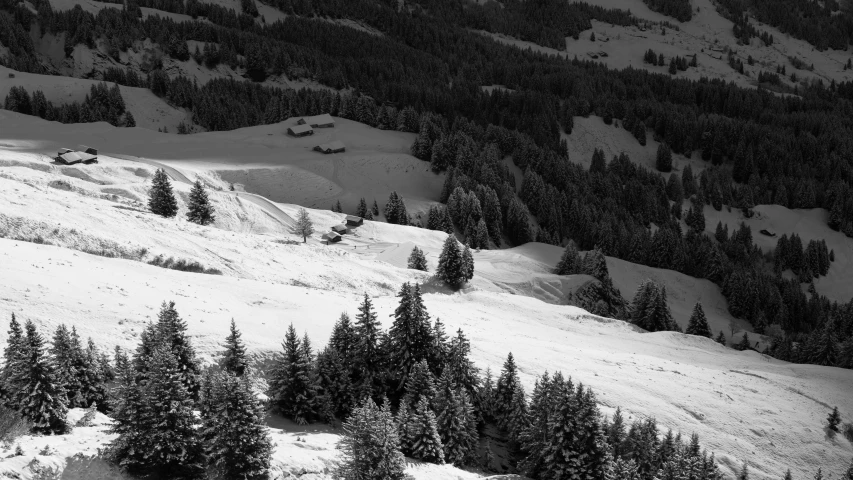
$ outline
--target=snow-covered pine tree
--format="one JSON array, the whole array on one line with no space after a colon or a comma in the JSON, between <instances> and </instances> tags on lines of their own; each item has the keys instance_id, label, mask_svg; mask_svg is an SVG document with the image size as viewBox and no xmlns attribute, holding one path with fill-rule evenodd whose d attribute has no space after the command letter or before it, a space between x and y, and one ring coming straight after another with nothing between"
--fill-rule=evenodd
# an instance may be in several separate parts
<instances>
[{"instance_id":1,"label":"snow-covered pine tree","mask_svg":"<svg viewBox=\"0 0 853 480\"><path fill-rule=\"evenodd\" d=\"M306 209L300 208L298 215L296 224L294 228L294 233L298 235L303 237L303 243L307 242L307 237L313 234L314 232L313 224L308 213Z\"/></svg>"},{"instance_id":2,"label":"snow-covered pine tree","mask_svg":"<svg viewBox=\"0 0 853 480\"><path fill-rule=\"evenodd\" d=\"M365 480L369 479L398 480L405 478L405 459L400 450L400 442L395 422L387 401L380 410L372 400L368 398L361 407L356 408L353 413L343 425L344 432L338 446L342 454L342 461L335 475L344 480Z\"/></svg>"},{"instance_id":3,"label":"snow-covered pine tree","mask_svg":"<svg viewBox=\"0 0 853 480\"><path fill-rule=\"evenodd\" d=\"M344 360L348 362L352 357L356 342L356 336L354 327L347 312L342 312L333 329L329 342L329 346L337 351Z\"/></svg>"},{"instance_id":4,"label":"snow-covered pine tree","mask_svg":"<svg viewBox=\"0 0 853 480\"><path fill-rule=\"evenodd\" d=\"M817 341L810 350L810 356L809 361L814 364L826 366L832 366L836 364L838 357L839 350L838 345L835 339L834 330L835 332L834 323L831 319L828 319L823 327L816 337Z\"/></svg>"},{"instance_id":5,"label":"snow-covered pine tree","mask_svg":"<svg viewBox=\"0 0 853 480\"><path fill-rule=\"evenodd\" d=\"M454 389L451 383L451 391L437 403L443 404L437 415L437 425L443 447L445 461L460 466L468 463L473 459L478 440L478 435L474 410L467 393L463 388Z\"/></svg>"},{"instance_id":6,"label":"snow-covered pine tree","mask_svg":"<svg viewBox=\"0 0 853 480\"><path fill-rule=\"evenodd\" d=\"M428 359L433 342L433 334L428 314L422 300L418 283L413 286L405 282L397 296L401 300L393 315L394 320L389 330L388 360L393 369L400 389L406 384L408 377L415 363Z\"/></svg>"},{"instance_id":7,"label":"snow-covered pine tree","mask_svg":"<svg viewBox=\"0 0 853 480\"><path fill-rule=\"evenodd\" d=\"M737 350L743 351L750 350L752 347L751 343L748 336L748 332L744 332L744 334L741 340L738 344L736 348L737 348Z\"/></svg>"},{"instance_id":8,"label":"snow-covered pine tree","mask_svg":"<svg viewBox=\"0 0 853 480\"><path fill-rule=\"evenodd\" d=\"M265 413L263 405L253 392L247 380L236 376L229 370L214 375L210 397L206 402L212 406L202 417L201 434L204 439L204 447L208 471L223 478L236 478L248 480L262 480L268 477L272 444L265 422Z\"/></svg>"},{"instance_id":9,"label":"snow-covered pine tree","mask_svg":"<svg viewBox=\"0 0 853 480\"><path fill-rule=\"evenodd\" d=\"M494 384L493 376L489 367L487 367L480 387L477 392L477 399L480 416L486 421L495 419L497 415L495 406L496 402L496 394Z\"/></svg>"},{"instance_id":10,"label":"snow-covered pine tree","mask_svg":"<svg viewBox=\"0 0 853 480\"><path fill-rule=\"evenodd\" d=\"M354 393L350 372L350 365L335 347L329 345L317 355L317 371L321 396L324 404L328 406L336 417L342 419L347 417L351 411L355 402Z\"/></svg>"},{"instance_id":11,"label":"snow-covered pine tree","mask_svg":"<svg viewBox=\"0 0 853 480\"><path fill-rule=\"evenodd\" d=\"M839 427L841 420L837 405L828 416L827 419L827 428L835 433L839 432Z\"/></svg>"},{"instance_id":12,"label":"snow-covered pine tree","mask_svg":"<svg viewBox=\"0 0 853 480\"><path fill-rule=\"evenodd\" d=\"M100 354L91 337L88 337L85 351L81 350L81 354L79 358L80 366L78 370L81 387L81 393L84 400L84 407L96 407L98 411L103 413L107 412L109 408L108 401L108 391L107 387L109 363L103 354ZM76 328L72 328L72 338L75 344L79 345L79 336L77 335Z\"/></svg>"},{"instance_id":13,"label":"snow-covered pine tree","mask_svg":"<svg viewBox=\"0 0 853 480\"><path fill-rule=\"evenodd\" d=\"M561 373L556 375L553 381L547 372L546 372L536 380L529 405L529 421L524 429L520 432L518 440L520 449L524 456L518 464L518 469L530 478L540 478L545 466L544 452L549 436L548 425L556 391L563 382Z\"/></svg>"},{"instance_id":14,"label":"snow-covered pine tree","mask_svg":"<svg viewBox=\"0 0 853 480\"><path fill-rule=\"evenodd\" d=\"M462 253L463 262L464 266L464 277L467 282L472 279L474 275L475 268L474 267L474 260L469 245L466 243L465 247Z\"/></svg>"},{"instance_id":15,"label":"snow-covered pine tree","mask_svg":"<svg viewBox=\"0 0 853 480\"><path fill-rule=\"evenodd\" d=\"M380 350L380 325L369 297L365 292L363 303L359 306L354 329L356 340L352 358L354 374L354 386L357 399L362 399L380 394L381 384L382 356Z\"/></svg>"},{"instance_id":16,"label":"snow-covered pine tree","mask_svg":"<svg viewBox=\"0 0 853 480\"><path fill-rule=\"evenodd\" d=\"M340 202L340 200L337 200L335 204L333 206L331 210L335 213L343 213L342 206Z\"/></svg>"},{"instance_id":17,"label":"snow-covered pine tree","mask_svg":"<svg viewBox=\"0 0 853 480\"><path fill-rule=\"evenodd\" d=\"M230 330L229 334L226 338L225 345L225 349L223 353L222 366L224 369L239 377L245 373L248 363L246 356L246 348L241 339L241 333L236 327L233 317L230 326Z\"/></svg>"},{"instance_id":18,"label":"snow-covered pine tree","mask_svg":"<svg viewBox=\"0 0 853 480\"><path fill-rule=\"evenodd\" d=\"M269 396L276 409L284 416L291 419L299 425L303 425L312 422L316 414L317 403L316 392L317 387L312 374L313 367L292 324L288 328L283 345L283 352L279 354L270 384L270 391Z\"/></svg>"},{"instance_id":19,"label":"snow-covered pine tree","mask_svg":"<svg viewBox=\"0 0 853 480\"><path fill-rule=\"evenodd\" d=\"M7 343L4 349L2 371L0 371L0 392L2 392L2 400L4 405L9 408L16 411L19 407L16 402L17 392L22 385L16 384L14 380L22 377L25 369L28 356L26 353L26 342L23 330L14 313L11 314L10 327L8 332Z\"/></svg>"},{"instance_id":20,"label":"snow-covered pine tree","mask_svg":"<svg viewBox=\"0 0 853 480\"><path fill-rule=\"evenodd\" d=\"M178 211L177 201L174 195L170 181L164 169L161 168L156 171L152 179L152 185L149 191L149 196L148 205L151 212L164 217L174 217Z\"/></svg>"},{"instance_id":21,"label":"snow-covered pine tree","mask_svg":"<svg viewBox=\"0 0 853 480\"><path fill-rule=\"evenodd\" d=\"M68 430L66 419L68 401L63 387L57 380L52 364L45 351L43 339L33 323L28 320L25 325L24 352L26 356L16 369L16 376L11 379L16 397L12 401L19 406L21 415L33 423L33 432L47 434L62 434Z\"/></svg>"},{"instance_id":22,"label":"snow-covered pine tree","mask_svg":"<svg viewBox=\"0 0 853 480\"><path fill-rule=\"evenodd\" d=\"M165 345L170 349L178 364L178 371L185 386L190 393L193 399L197 399L199 378L201 368L194 349L190 341L185 321L181 319L175 308L175 302L163 302L155 328L154 339L155 345Z\"/></svg>"},{"instance_id":23,"label":"snow-covered pine tree","mask_svg":"<svg viewBox=\"0 0 853 480\"><path fill-rule=\"evenodd\" d=\"M150 475L156 478L197 478L202 475L204 468L203 450L197 427L198 423L194 413L194 403L192 394L187 388L182 378L179 358L169 349L168 344L160 344L155 349L151 357L148 381L142 388L142 407L138 425L141 429L140 442L131 448L142 451L142 461L129 471L133 473Z\"/></svg>"},{"instance_id":24,"label":"snow-covered pine tree","mask_svg":"<svg viewBox=\"0 0 853 480\"><path fill-rule=\"evenodd\" d=\"M72 346L71 333L64 324L60 324L54 333L50 352L53 357L53 363L55 375L55 380L65 388L69 408L85 407L85 401L81 393L80 376L77 370L80 365L80 357L82 352Z\"/></svg>"},{"instance_id":25,"label":"snow-covered pine tree","mask_svg":"<svg viewBox=\"0 0 853 480\"><path fill-rule=\"evenodd\" d=\"M479 369L475 366L473 362L469 357L471 349L470 343L461 329L458 329L455 337L452 338L447 352L447 357L443 370L449 373L451 382L459 387L464 388L472 402L479 411L480 408L480 402L478 393L480 389Z\"/></svg>"},{"instance_id":26,"label":"snow-covered pine tree","mask_svg":"<svg viewBox=\"0 0 853 480\"><path fill-rule=\"evenodd\" d=\"M597 245L593 250L585 255L583 261L583 273L590 275L602 282L610 281L609 272L607 266L605 257L601 249Z\"/></svg>"},{"instance_id":27,"label":"snow-covered pine tree","mask_svg":"<svg viewBox=\"0 0 853 480\"><path fill-rule=\"evenodd\" d=\"M447 239L445 240L436 270L436 276L445 284L454 289L459 289L467 280L466 262L463 253L460 249L457 241L453 235L448 235Z\"/></svg>"},{"instance_id":28,"label":"snow-covered pine tree","mask_svg":"<svg viewBox=\"0 0 853 480\"><path fill-rule=\"evenodd\" d=\"M445 369L449 356L449 351L450 345L445 331L444 324L439 317L436 320L432 328L431 333L430 345L428 349L427 357L427 361L430 367L431 371L438 375Z\"/></svg>"},{"instance_id":29,"label":"snow-covered pine tree","mask_svg":"<svg viewBox=\"0 0 853 480\"><path fill-rule=\"evenodd\" d=\"M724 346L727 346L727 340L725 334L723 330L721 330L719 334L716 338L715 341L720 344Z\"/></svg>"},{"instance_id":30,"label":"snow-covered pine tree","mask_svg":"<svg viewBox=\"0 0 853 480\"><path fill-rule=\"evenodd\" d=\"M427 260L422 250L415 245L408 259L408 268L423 271L428 271Z\"/></svg>"},{"instance_id":31,"label":"snow-covered pine tree","mask_svg":"<svg viewBox=\"0 0 853 480\"><path fill-rule=\"evenodd\" d=\"M411 448L413 457L427 462L441 464L445 462L442 442L438 432L435 414L429 405L429 400L424 396L417 402L416 412L412 420L411 426L412 436L412 446Z\"/></svg>"},{"instance_id":32,"label":"snow-covered pine tree","mask_svg":"<svg viewBox=\"0 0 853 480\"><path fill-rule=\"evenodd\" d=\"M554 273L560 275L573 275L582 273L583 267L581 259L576 245L573 240L569 240L569 241L565 248L560 261L557 265Z\"/></svg>"},{"instance_id":33,"label":"snow-covered pine tree","mask_svg":"<svg viewBox=\"0 0 853 480\"><path fill-rule=\"evenodd\" d=\"M508 433L508 438L514 442L518 442L521 434L528 425L529 421L528 414L528 410L525 393L522 385L517 383L514 390L508 412L503 422L499 422L499 426Z\"/></svg>"},{"instance_id":34,"label":"snow-covered pine tree","mask_svg":"<svg viewBox=\"0 0 853 480\"><path fill-rule=\"evenodd\" d=\"M748 466L747 462L744 462L744 463L741 470L737 476L737 480L749 480L749 475Z\"/></svg>"},{"instance_id":35,"label":"snow-covered pine tree","mask_svg":"<svg viewBox=\"0 0 853 480\"><path fill-rule=\"evenodd\" d=\"M371 209L372 212L374 217L377 217L379 214L379 209L377 201L376 202L375 198Z\"/></svg>"},{"instance_id":36,"label":"snow-covered pine tree","mask_svg":"<svg viewBox=\"0 0 853 480\"><path fill-rule=\"evenodd\" d=\"M395 418L395 423L400 441L400 449L405 454L411 454L411 448L413 443L412 434L412 421L414 417L414 410L410 408L407 402L401 402Z\"/></svg>"},{"instance_id":37,"label":"snow-covered pine tree","mask_svg":"<svg viewBox=\"0 0 853 480\"><path fill-rule=\"evenodd\" d=\"M420 401L425 398L431 407L436 396L435 379L430 371L426 360L422 360L414 365L408 378L405 385L405 393L400 403L407 403L413 412Z\"/></svg>"},{"instance_id":38,"label":"snow-covered pine tree","mask_svg":"<svg viewBox=\"0 0 853 480\"><path fill-rule=\"evenodd\" d=\"M512 411L513 397L520 382L516 365L512 354L510 351L503 365L502 370L497 382L494 394L494 398L493 409L495 418L501 428L505 429L508 424L510 415Z\"/></svg>"},{"instance_id":39,"label":"snow-covered pine tree","mask_svg":"<svg viewBox=\"0 0 853 480\"><path fill-rule=\"evenodd\" d=\"M702 307L701 302L697 302L694 306L693 311L689 320L688 326L685 332L687 334L702 336L709 338L712 338L712 333L708 325L707 320Z\"/></svg>"},{"instance_id":40,"label":"snow-covered pine tree","mask_svg":"<svg viewBox=\"0 0 853 480\"><path fill-rule=\"evenodd\" d=\"M188 205L187 220L200 225L207 225L215 222L214 208L210 202L204 186L200 180L196 180L190 192Z\"/></svg>"}]
</instances>

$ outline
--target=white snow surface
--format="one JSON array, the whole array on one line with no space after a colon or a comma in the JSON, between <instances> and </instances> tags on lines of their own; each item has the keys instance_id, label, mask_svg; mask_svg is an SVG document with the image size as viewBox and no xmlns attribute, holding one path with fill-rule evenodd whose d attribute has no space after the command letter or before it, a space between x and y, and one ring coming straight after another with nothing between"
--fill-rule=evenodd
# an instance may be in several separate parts
<instances>
[{"instance_id":1,"label":"white snow surface","mask_svg":"<svg viewBox=\"0 0 853 480\"><path fill-rule=\"evenodd\" d=\"M389 327L401 282L423 282L424 300L432 318L440 317L450 333L462 328L471 341L473 358L479 367L498 373L508 352L514 352L528 394L537 375L558 370L595 390L605 415L620 405L629 420L654 416L663 429L699 434L703 446L714 453L730 477L748 460L753 479L780 478L789 467L797 478L810 478L818 468L838 473L849 463L853 448L841 435L831 439L824 430L825 418L834 405L847 420L853 413L853 371L777 361L754 352L736 352L706 339L674 333L646 333L625 322L593 316L558 300L589 277L558 277L548 272L561 250L536 243L508 250L475 252L476 278L461 292L451 292L422 272L405 269L405 260L414 244L425 250L432 270L445 233L369 221L349 234L341 244L326 246L319 237L343 217L327 210L309 210L317 232L305 243L289 230L300 201L311 200L311 190L290 189L299 182L265 187L289 204L229 193L222 171L287 165L291 147L306 178L327 179L338 193L314 202L326 209L331 198L386 198L391 185L418 187L422 178L436 177L400 150L404 139L356 123L326 134L349 135L353 144L374 142L372 149L333 159L298 151L300 141L284 137L284 125L187 136L163 135L138 129L115 129L106 125L61 125L3 111L0 115L0 317L33 320L45 335L61 323L72 325L103 348L133 348L144 325L154 319L162 301L174 300L203 362L215 362L231 318L235 319L255 360L262 366L278 351L288 324L309 334L317 347L323 347L340 312L354 313L363 293L371 295L383 327ZM0 470L32 479L31 461L66 469L68 478L117 478L95 453L110 440L106 420L97 426L77 428L66 436L20 438L25 456L0 455ZM338 432L322 426L296 427L273 417L269 422L276 444L273 473L280 478L328 478L337 457ZM630 278L654 275L665 277L673 307L676 318L683 323L697 297L716 306L706 309L716 331L712 313L725 304L712 284L663 271L641 271L622 261L607 259L617 285L629 299L637 285ZM174 220L149 214L143 201L157 162L170 166L181 210ZM210 189L218 220L204 228L185 221L188 181L197 178L223 190ZM53 165L45 155L74 141L101 147L100 164L70 167ZM180 272L145 264L159 254L222 270L222 276ZM417 478L456 479L478 478L480 473L412 463L408 471ZM332 172L372 168L361 182L327 173L331 161ZM424 206L435 200L425 193L418 199ZM282 150L287 156L278 164L270 163ZM269 149L268 158L251 154ZM5 342L5 328L0 328L0 342ZM46 444L54 450L38 455Z\"/></svg>"}]
</instances>

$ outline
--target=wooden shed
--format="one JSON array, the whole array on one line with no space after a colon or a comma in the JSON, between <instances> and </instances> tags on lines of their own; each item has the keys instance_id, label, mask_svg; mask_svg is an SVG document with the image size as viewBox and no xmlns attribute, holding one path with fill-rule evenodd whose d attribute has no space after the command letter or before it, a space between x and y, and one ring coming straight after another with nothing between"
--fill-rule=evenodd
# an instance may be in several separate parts
<instances>
[{"instance_id":1,"label":"wooden shed","mask_svg":"<svg viewBox=\"0 0 853 480\"><path fill-rule=\"evenodd\" d=\"M87 164L98 163L97 156L83 152L77 152L71 151L61 154L56 157L56 161L68 165L72 165L82 163Z\"/></svg>"},{"instance_id":2,"label":"wooden shed","mask_svg":"<svg viewBox=\"0 0 853 480\"><path fill-rule=\"evenodd\" d=\"M98 154L98 150L92 147L90 147L83 145L79 145L82 149L81 151L85 152L85 153L97 156Z\"/></svg>"},{"instance_id":3,"label":"wooden shed","mask_svg":"<svg viewBox=\"0 0 853 480\"><path fill-rule=\"evenodd\" d=\"M344 224L339 224L332 227L331 228L332 231L338 234L342 235L347 233L348 231L347 226Z\"/></svg>"},{"instance_id":4,"label":"wooden shed","mask_svg":"<svg viewBox=\"0 0 853 480\"><path fill-rule=\"evenodd\" d=\"M334 232L330 232L323 234L322 238L328 242L331 243L336 243L341 241L342 237L338 233Z\"/></svg>"},{"instance_id":5,"label":"wooden shed","mask_svg":"<svg viewBox=\"0 0 853 480\"><path fill-rule=\"evenodd\" d=\"M326 154L330 154L344 152L345 150L345 145L340 141L334 141L322 144L314 147L314 150Z\"/></svg>"},{"instance_id":6,"label":"wooden shed","mask_svg":"<svg viewBox=\"0 0 853 480\"><path fill-rule=\"evenodd\" d=\"M313 128L308 125L301 124L287 128L287 132L288 134L295 137L302 137L306 136L313 135Z\"/></svg>"},{"instance_id":7,"label":"wooden shed","mask_svg":"<svg viewBox=\"0 0 853 480\"><path fill-rule=\"evenodd\" d=\"M351 215L347 215L345 219L346 221L346 225L349 227L355 227L362 226L363 224L363 218L358 216Z\"/></svg>"},{"instance_id":8,"label":"wooden shed","mask_svg":"<svg viewBox=\"0 0 853 480\"><path fill-rule=\"evenodd\" d=\"M329 113L313 116L300 118L297 122L300 125L308 125L314 128L329 128L334 127L335 123L334 120Z\"/></svg>"}]
</instances>

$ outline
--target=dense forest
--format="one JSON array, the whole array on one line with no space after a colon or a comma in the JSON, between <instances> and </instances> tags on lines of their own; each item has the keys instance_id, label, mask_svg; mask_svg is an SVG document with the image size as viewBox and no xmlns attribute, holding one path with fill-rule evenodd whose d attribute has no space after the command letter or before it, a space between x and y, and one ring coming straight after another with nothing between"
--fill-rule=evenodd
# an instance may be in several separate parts
<instances>
[{"instance_id":1,"label":"dense forest","mask_svg":"<svg viewBox=\"0 0 853 480\"><path fill-rule=\"evenodd\" d=\"M690 0L644 0L651 10L670 16L682 22L689 21L692 17L692 10Z\"/></svg>"},{"instance_id":2,"label":"dense forest","mask_svg":"<svg viewBox=\"0 0 853 480\"><path fill-rule=\"evenodd\" d=\"M579 17L632 22L627 13L574 4L538 2L528 9L509 4L497 13L467 4L464 14L448 6L414 2L399 10L396 2L348 1L278 2L279 9L292 13L354 18L382 32L382 36L296 15L272 24L255 21L254 15L205 4L165 2L159 7L206 17L206 21L179 22L154 16L140 19L139 3L129 2L122 8L106 8L93 15L78 8L56 13L45 0L36 2L37 14L4 0L2 40L12 46L4 63L17 69L42 72L27 31L34 21L48 32L65 32L66 52L79 43L106 42L115 56L146 37L154 40L174 60L194 60L211 67L221 62L245 71L248 79L259 80L276 75L311 79L334 88L351 88L351 93L282 90L234 80L213 80L201 85L185 77L169 77L155 58L141 75L119 70L104 72L104 79L132 86L146 86L176 106L190 109L195 123L213 131L281 121L291 116L327 112L379 127L419 132L411 153L449 174L441 199L447 203L453 225L483 247L481 219L493 244L539 241L560 244L571 238L583 250L599 247L604 254L715 281L722 287L734 316L747 319L758 329L776 326L784 333L770 352L795 361L816 361L808 346L830 329L834 346L824 363L844 365L853 346L853 304L840 305L798 288L823 270L795 262L777 268L773 253L758 251L747 227L712 237L704 234L703 206L749 210L756 204L778 204L790 208L826 208L829 226L853 237L853 84L816 84L798 89L798 96L779 97L763 89L746 89L714 80L691 80L632 69L613 71L597 63L564 59L506 46L470 31L476 18L485 25L523 25L584 11ZM625 154L609 160L597 152L588 171L569 160L563 134L571 132L575 117L594 115L631 132L642 145L651 137L665 146L667 154L700 155L710 166L695 178L689 168L667 177L635 166ZM508 156L526 175L518 186L501 160ZM512 90L482 91L482 85L504 85ZM799 278L784 281L780 273L792 268ZM187 40L203 41L205 47L189 51ZM676 73L687 59L669 62ZM536 228L527 221L531 214L539 221ZM465 208L454 209L466 195Z\"/></svg>"}]
</instances>

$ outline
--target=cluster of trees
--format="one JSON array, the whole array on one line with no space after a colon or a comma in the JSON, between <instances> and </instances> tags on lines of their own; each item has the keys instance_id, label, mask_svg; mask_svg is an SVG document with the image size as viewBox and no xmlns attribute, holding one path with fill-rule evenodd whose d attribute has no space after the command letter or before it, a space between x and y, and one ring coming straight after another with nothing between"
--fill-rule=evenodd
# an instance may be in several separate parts
<instances>
[{"instance_id":1,"label":"cluster of trees","mask_svg":"<svg viewBox=\"0 0 853 480\"><path fill-rule=\"evenodd\" d=\"M694 54L690 60L684 57L676 56L670 58L668 71L671 75L675 75L679 71L686 71L688 67L695 67L698 65L697 60L697 56ZM645 52L643 59L644 62L655 66L662 66L666 65L665 59L662 53L659 54L650 49Z\"/></svg>"},{"instance_id":2,"label":"cluster of trees","mask_svg":"<svg viewBox=\"0 0 853 480\"><path fill-rule=\"evenodd\" d=\"M32 321L28 320L23 328L12 313L6 346L3 353L3 365L0 371L0 393L3 407L16 412L31 424L33 432L43 434L62 434L72 430L66 418L68 408L95 408L105 413L111 408L111 400L108 395L106 386L116 375L106 354L98 349L90 338L85 346L74 328L70 330L63 324L57 327L50 346L45 345L44 339Z\"/></svg>"},{"instance_id":3,"label":"cluster of trees","mask_svg":"<svg viewBox=\"0 0 853 480\"><path fill-rule=\"evenodd\" d=\"M592 390L558 374L540 376L529 400L521 384L516 363L510 352L496 381L488 370L484 375L470 360L470 344L461 329L449 339L440 320L431 322L417 285L403 284L391 328L382 332L370 299L366 294L353 323L347 313L340 316L325 349L314 355L309 337L300 338L293 327L289 328L271 380L269 396L276 410L298 422L333 421L346 418L341 446L345 458L340 471L342 478L376 478L402 478L403 454L431 463L478 464L494 469L487 451L479 455L479 436L486 424L495 424L509 440L511 463L530 478L555 478L556 472L586 474L599 478L647 478L665 474L693 474L696 479L721 479L712 455L703 452L695 435L687 443L671 432L661 439L653 418L627 426L619 410L611 421L600 416Z\"/></svg>"},{"instance_id":4,"label":"cluster of trees","mask_svg":"<svg viewBox=\"0 0 853 480\"><path fill-rule=\"evenodd\" d=\"M62 123L87 123L104 121L116 126L135 127L135 120L130 111L126 110L125 104L118 85L108 86L104 81L92 86L82 103L75 102L62 104L58 106L47 99L41 90L35 90L31 96L24 87L12 86L4 100L4 109L38 117L51 121L58 121Z\"/></svg>"},{"instance_id":5,"label":"cluster of trees","mask_svg":"<svg viewBox=\"0 0 853 480\"><path fill-rule=\"evenodd\" d=\"M111 414L115 421L112 431L117 435L107 449L108 457L124 470L136 475L154 476L158 478L205 478L209 477L260 479L268 475L272 445L264 420L264 407L252 388L247 370L246 351L233 320L223 356L222 369L217 372L208 370L203 373L187 332L186 324L180 317L173 302L163 303L155 323L148 324L140 337L140 344L130 358L119 350L116 355L117 386L114 393L115 405Z\"/></svg>"},{"instance_id":6,"label":"cluster of trees","mask_svg":"<svg viewBox=\"0 0 853 480\"><path fill-rule=\"evenodd\" d=\"M758 75L758 83L765 83L773 85L781 85L781 81L780 77L778 73L760 71Z\"/></svg>"},{"instance_id":7,"label":"cluster of trees","mask_svg":"<svg viewBox=\"0 0 853 480\"><path fill-rule=\"evenodd\" d=\"M158 168L155 172L149 192L148 206L150 211L155 214L168 218L176 216L178 211L177 200L172 189L171 183L164 169ZM187 220L200 225L207 225L215 221L215 209L210 202L205 188L200 180L196 180L189 194Z\"/></svg>"},{"instance_id":8,"label":"cluster of trees","mask_svg":"<svg viewBox=\"0 0 853 480\"><path fill-rule=\"evenodd\" d=\"M692 17L692 10L690 0L644 0L644 2L652 10L674 18L682 22L688 22Z\"/></svg>"},{"instance_id":9,"label":"cluster of trees","mask_svg":"<svg viewBox=\"0 0 853 480\"><path fill-rule=\"evenodd\" d=\"M830 251L827 246L825 240L812 240L804 247L802 241L795 232L790 238L785 234L780 237L773 253L774 267L779 272L790 269L799 276L801 283L809 283L815 278L827 275L831 264L834 260L834 251Z\"/></svg>"},{"instance_id":10,"label":"cluster of trees","mask_svg":"<svg viewBox=\"0 0 853 480\"><path fill-rule=\"evenodd\" d=\"M815 46L819 50L825 50L829 48L839 50L846 50L849 44L853 42L853 15L846 11L840 10L839 3L833 0L822 3L817 3L804 0L787 0L780 2L765 0L753 0L747 3L750 10L760 22L766 23L793 37L804 40Z\"/></svg>"}]
</instances>

